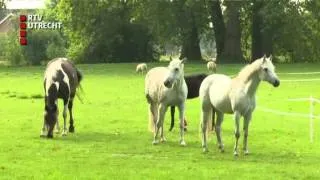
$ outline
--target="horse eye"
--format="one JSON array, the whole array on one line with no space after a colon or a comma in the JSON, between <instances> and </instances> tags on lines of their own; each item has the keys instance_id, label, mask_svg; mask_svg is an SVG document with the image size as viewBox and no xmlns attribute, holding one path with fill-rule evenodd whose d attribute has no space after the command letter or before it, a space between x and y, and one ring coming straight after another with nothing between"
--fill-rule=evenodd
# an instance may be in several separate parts
<instances>
[{"instance_id":1,"label":"horse eye","mask_svg":"<svg viewBox=\"0 0 320 180\"><path fill-rule=\"evenodd\" d=\"M175 68L174 71L177 72L180 70L177 68Z\"/></svg>"},{"instance_id":2,"label":"horse eye","mask_svg":"<svg viewBox=\"0 0 320 180\"><path fill-rule=\"evenodd\" d=\"M266 72L268 71L268 68L266 68L262 69Z\"/></svg>"}]
</instances>

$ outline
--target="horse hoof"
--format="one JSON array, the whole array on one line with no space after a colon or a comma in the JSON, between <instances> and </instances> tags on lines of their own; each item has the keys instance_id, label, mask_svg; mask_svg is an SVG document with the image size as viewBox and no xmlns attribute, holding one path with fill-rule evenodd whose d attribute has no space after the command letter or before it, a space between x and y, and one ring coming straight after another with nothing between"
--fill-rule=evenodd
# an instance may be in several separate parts
<instances>
[{"instance_id":1,"label":"horse hoof","mask_svg":"<svg viewBox=\"0 0 320 180\"><path fill-rule=\"evenodd\" d=\"M57 134L61 133L60 132L60 129L56 129L55 132Z\"/></svg>"},{"instance_id":2,"label":"horse hoof","mask_svg":"<svg viewBox=\"0 0 320 180\"><path fill-rule=\"evenodd\" d=\"M180 144L182 146L186 146L186 145L185 141L181 141Z\"/></svg>"},{"instance_id":3,"label":"horse hoof","mask_svg":"<svg viewBox=\"0 0 320 180\"><path fill-rule=\"evenodd\" d=\"M74 133L75 129L74 131L74 127L69 127L69 131L70 133Z\"/></svg>"},{"instance_id":4,"label":"horse hoof","mask_svg":"<svg viewBox=\"0 0 320 180\"><path fill-rule=\"evenodd\" d=\"M41 134L40 136L41 138L45 138L47 136L45 134Z\"/></svg>"},{"instance_id":5,"label":"horse hoof","mask_svg":"<svg viewBox=\"0 0 320 180\"><path fill-rule=\"evenodd\" d=\"M52 139L53 137L53 135L52 134L48 134L47 137L47 138Z\"/></svg>"},{"instance_id":6,"label":"horse hoof","mask_svg":"<svg viewBox=\"0 0 320 180\"><path fill-rule=\"evenodd\" d=\"M219 145L218 147L221 153L225 152L224 151L224 146L223 145Z\"/></svg>"},{"instance_id":7,"label":"horse hoof","mask_svg":"<svg viewBox=\"0 0 320 180\"><path fill-rule=\"evenodd\" d=\"M67 134L68 133L64 132L63 131L62 136L67 136Z\"/></svg>"},{"instance_id":8,"label":"horse hoof","mask_svg":"<svg viewBox=\"0 0 320 180\"><path fill-rule=\"evenodd\" d=\"M203 153L208 153L208 151L209 153L208 148L203 148Z\"/></svg>"},{"instance_id":9,"label":"horse hoof","mask_svg":"<svg viewBox=\"0 0 320 180\"><path fill-rule=\"evenodd\" d=\"M159 143L159 141L155 140L151 143L154 145L160 144Z\"/></svg>"},{"instance_id":10,"label":"horse hoof","mask_svg":"<svg viewBox=\"0 0 320 180\"><path fill-rule=\"evenodd\" d=\"M249 155L249 151L247 150L245 150L244 155Z\"/></svg>"},{"instance_id":11,"label":"horse hoof","mask_svg":"<svg viewBox=\"0 0 320 180\"><path fill-rule=\"evenodd\" d=\"M234 156L238 156L239 155L237 151L234 151Z\"/></svg>"},{"instance_id":12,"label":"horse hoof","mask_svg":"<svg viewBox=\"0 0 320 180\"><path fill-rule=\"evenodd\" d=\"M160 142L166 142L167 141L165 137L164 137L160 139Z\"/></svg>"}]
</instances>

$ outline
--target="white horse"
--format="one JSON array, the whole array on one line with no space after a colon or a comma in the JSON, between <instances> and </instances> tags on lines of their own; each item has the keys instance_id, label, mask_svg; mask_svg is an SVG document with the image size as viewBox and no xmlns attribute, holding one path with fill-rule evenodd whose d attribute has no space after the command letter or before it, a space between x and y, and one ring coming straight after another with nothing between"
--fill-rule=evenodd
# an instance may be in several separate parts
<instances>
[{"instance_id":1,"label":"white horse","mask_svg":"<svg viewBox=\"0 0 320 180\"><path fill-rule=\"evenodd\" d=\"M140 73L141 71L142 74L147 71L147 64L145 63L141 63L137 65L136 68L136 69L137 74L139 72Z\"/></svg>"},{"instance_id":2,"label":"white horse","mask_svg":"<svg viewBox=\"0 0 320 180\"><path fill-rule=\"evenodd\" d=\"M157 140L159 131L161 127L160 136L160 141L166 141L163 132L163 124L165 116L166 111L169 106L177 106L179 110L180 128L180 145L186 145L184 138L184 125L185 107L185 103L187 96L188 91L186 83L184 79L184 60L175 59L171 61L168 67L157 67L152 69L146 74L145 83L145 93L147 100L150 105L149 110L149 128L154 129L154 137L153 144L157 144L160 142Z\"/></svg>"},{"instance_id":3,"label":"white horse","mask_svg":"<svg viewBox=\"0 0 320 180\"><path fill-rule=\"evenodd\" d=\"M216 72L217 65L216 64L215 59L208 61L207 64L207 69L212 72Z\"/></svg>"},{"instance_id":4,"label":"white horse","mask_svg":"<svg viewBox=\"0 0 320 180\"><path fill-rule=\"evenodd\" d=\"M256 91L261 81L266 81L276 87L280 86L280 82L275 72L275 68L272 62L272 55L268 58L264 55L263 57L244 67L235 78L232 79L226 75L216 74L211 75L204 79L200 87L199 94L201 102L201 117L202 139L202 145L204 153L208 151L207 144L206 130L207 128L207 122L210 118L213 106L217 112L217 120L215 128L219 150L224 151L224 146L221 139L221 125L224 117L224 113L234 114L235 124L235 138L234 155L238 155L238 142L240 135L239 125L240 117L244 116L244 144L243 148L245 154L249 154L247 142L249 123L256 105L255 97Z\"/></svg>"}]
</instances>

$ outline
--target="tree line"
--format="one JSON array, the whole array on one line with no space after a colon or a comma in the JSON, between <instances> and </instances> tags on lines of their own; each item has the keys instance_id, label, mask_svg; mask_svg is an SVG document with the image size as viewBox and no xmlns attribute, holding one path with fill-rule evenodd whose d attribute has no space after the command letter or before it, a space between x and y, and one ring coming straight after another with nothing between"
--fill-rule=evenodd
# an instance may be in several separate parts
<instances>
[{"instance_id":1,"label":"tree line","mask_svg":"<svg viewBox=\"0 0 320 180\"><path fill-rule=\"evenodd\" d=\"M65 55L79 62L91 63L106 62L117 62L150 61L159 60L160 56L173 54L178 48L180 57L196 61L202 60L210 56L216 56L219 63L240 63L254 60L266 54L273 54L277 62L314 62L319 61L320 29L320 1L314 0L295 1L291 0L237 0L183 0L98 0L94 1L78 0L50 0L47 5L47 9L39 11L49 20L59 21L63 23L63 29L59 32L52 32L55 36L47 35L43 32L32 32L35 44L42 47L45 54L36 58L32 64L36 64L50 56ZM29 55L32 48L28 48Z\"/></svg>"}]
</instances>

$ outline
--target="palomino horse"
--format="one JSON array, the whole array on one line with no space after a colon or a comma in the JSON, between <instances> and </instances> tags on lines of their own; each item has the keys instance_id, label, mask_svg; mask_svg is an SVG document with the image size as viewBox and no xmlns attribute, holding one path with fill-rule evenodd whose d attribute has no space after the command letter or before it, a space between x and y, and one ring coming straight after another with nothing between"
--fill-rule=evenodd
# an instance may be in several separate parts
<instances>
[{"instance_id":1,"label":"palomino horse","mask_svg":"<svg viewBox=\"0 0 320 180\"><path fill-rule=\"evenodd\" d=\"M62 135L67 135L66 121L67 115L67 108L69 109L70 121L69 132L74 132L73 117L72 111L73 103L74 96L76 95L76 91L77 87L81 88L80 83L83 77L79 70L66 58L55 58L49 62L46 68L45 73L44 81L45 99L45 106L44 121L40 136L43 137L47 136L49 138L53 138L53 130L56 122L58 126L58 111L57 102L58 98L63 99L64 105L63 113L64 123Z\"/></svg>"},{"instance_id":2,"label":"palomino horse","mask_svg":"<svg viewBox=\"0 0 320 180\"><path fill-rule=\"evenodd\" d=\"M201 117L202 139L202 145L204 153L208 151L207 144L206 130L207 128L207 122L210 117L212 111L212 107L217 111L217 120L215 128L217 138L218 146L223 153L224 147L221 137L221 125L224 117L224 113L234 114L235 124L235 138L234 155L238 155L238 141L240 136L239 123L241 116L244 116L244 144L243 148L245 154L249 154L247 142L249 123L256 105L255 97L256 91L261 81L266 81L276 87L280 86L280 82L275 72L275 68L272 62L272 56L268 57L265 56L244 67L235 78L232 79L226 75L218 74L214 74L209 76L202 82L199 93L201 104Z\"/></svg>"},{"instance_id":3,"label":"palomino horse","mask_svg":"<svg viewBox=\"0 0 320 180\"><path fill-rule=\"evenodd\" d=\"M199 92L200 86L202 82L207 76L207 74L192 74L194 75L189 75L184 77L185 80L187 85L188 91L187 99L193 99L199 97ZM174 126L175 106L171 106L171 122L169 131L171 131L172 130ZM211 129L213 130L215 123L214 118L215 120L215 113L213 113L212 120L212 122L209 122ZM187 129L187 122L185 118L184 123L185 127L184 128L185 132Z\"/></svg>"},{"instance_id":4,"label":"palomino horse","mask_svg":"<svg viewBox=\"0 0 320 180\"><path fill-rule=\"evenodd\" d=\"M171 61L168 67L157 67L152 69L146 74L145 83L145 93L148 103L150 104L149 111L150 116L149 121L149 128L154 128L154 137L153 144L159 143L158 138L159 129L161 128L160 137L160 141L164 141L166 140L163 133L163 124L165 116L166 111L169 106L178 106L179 111L180 127L180 144L184 146L186 144L184 138L184 125L185 107L185 103L187 96L188 91L187 86L184 79L184 60L175 59Z\"/></svg>"}]
</instances>

